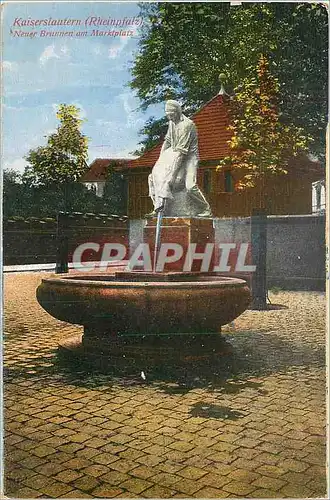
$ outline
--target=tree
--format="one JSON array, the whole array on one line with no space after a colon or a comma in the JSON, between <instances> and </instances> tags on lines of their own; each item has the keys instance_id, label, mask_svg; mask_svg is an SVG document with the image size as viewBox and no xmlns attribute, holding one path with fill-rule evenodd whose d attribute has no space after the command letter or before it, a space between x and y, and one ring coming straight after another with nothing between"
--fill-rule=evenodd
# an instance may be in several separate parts
<instances>
[{"instance_id":1,"label":"tree","mask_svg":"<svg viewBox=\"0 0 330 500\"><path fill-rule=\"evenodd\" d=\"M231 104L231 123L230 128L233 134L229 144L232 151L228 156L221 160L218 170L224 167L242 171L242 177L235 187L239 189L256 186L258 180L262 182L266 174L285 174L289 159L307 151L311 139L305 135L302 129L292 125L282 123L279 118L278 108L279 88L278 80L271 74L267 59L261 55L254 76L245 78L237 89Z\"/></svg>"},{"instance_id":2,"label":"tree","mask_svg":"<svg viewBox=\"0 0 330 500\"><path fill-rule=\"evenodd\" d=\"M64 184L78 181L88 168L87 162L88 138L81 133L80 128L82 121L79 117L79 110L75 105L60 104L56 116L60 120L60 124L55 132L48 137L46 146L41 146L34 150L30 150L28 154L25 158L30 165L26 167L23 177L23 181L35 185Z\"/></svg>"},{"instance_id":3,"label":"tree","mask_svg":"<svg viewBox=\"0 0 330 500\"><path fill-rule=\"evenodd\" d=\"M168 124L166 118L164 117L158 120L157 121L154 117L150 117L147 121L144 127L140 130L139 135L145 138L140 141L139 144L141 148L133 152L134 155L141 155L145 151L150 149L158 143L160 138L164 136L166 132Z\"/></svg>"},{"instance_id":4,"label":"tree","mask_svg":"<svg viewBox=\"0 0 330 500\"><path fill-rule=\"evenodd\" d=\"M67 187L63 184L55 183L44 185L36 185L22 182L22 176L13 170L4 170L3 175L3 208L4 218L15 217L55 217L59 211L70 211L104 213L113 213L108 207L104 200L88 189L81 182L69 183L69 196L65 197L64 192Z\"/></svg>"},{"instance_id":5,"label":"tree","mask_svg":"<svg viewBox=\"0 0 330 500\"><path fill-rule=\"evenodd\" d=\"M102 199L108 213L113 214L122 215L126 215L127 211L127 187L126 180L123 174L115 169L116 165L114 160L109 166L107 172L105 185Z\"/></svg>"},{"instance_id":6,"label":"tree","mask_svg":"<svg viewBox=\"0 0 330 500\"><path fill-rule=\"evenodd\" d=\"M144 22L138 53L132 68L131 87L136 90L144 110L150 105L172 97L181 101L189 112L196 110L219 91L218 75L221 71L226 73L229 93L246 78L252 75L262 53L267 58L272 72L280 84L278 105L280 121L304 128L305 132L313 137L313 151L323 157L325 146L324 140L327 115L328 16L326 8L322 4L270 3L244 3L240 6L231 7L228 2L204 3L162 3L153 4L144 3L140 6Z\"/></svg>"}]
</instances>

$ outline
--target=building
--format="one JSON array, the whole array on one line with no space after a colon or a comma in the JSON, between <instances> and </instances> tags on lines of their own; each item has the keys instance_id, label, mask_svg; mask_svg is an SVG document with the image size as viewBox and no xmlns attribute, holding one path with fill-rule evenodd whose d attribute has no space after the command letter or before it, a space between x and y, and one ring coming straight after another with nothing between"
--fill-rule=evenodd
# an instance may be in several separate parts
<instances>
[{"instance_id":1,"label":"building","mask_svg":"<svg viewBox=\"0 0 330 500\"><path fill-rule=\"evenodd\" d=\"M126 172L130 159L117 159L97 159L92 162L89 169L83 176L80 181L88 188L94 191L97 196L101 197L103 196L105 184L107 179L108 171L108 167L115 165L115 168L124 172Z\"/></svg>"},{"instance_id":2,"label":"building","mask_svg":"<svg viewBox=\"0 0 330 500\"><path fill-rule=\"evenodd\" d=\"M312 213L317 214L325 214L326 204L326 192L325 179L322 179L312 183Z\"/></svg>"},{"instance_id":3,"label":"building","mask_svg":"<svg viewBox=\"0 0 330 500\"><path fill-rule=\"evenodd\" d=\"M311 190L312 183L321 180L324 176L324 170L318 161L312 161L306 156L294 158L289 162L287 174L268 176L261 190L258 185L254 188L249 188L243 191L236 191L235 186L243 173L228 169L217 171L216 167L221 159L229 153L228 142L232 136L228 128L230 123L229 114L230 101L226 95L220 93L209 101L196 113L192 117L198 131L200 162L198 176L198 183L210 203L214 217L250 216L253 208L264 206L269 214L276 215L299 214L307 214L312 213L312 201ZM86 173L81 182L96 184L96 192L101 193L105 180L105 172L111 161L116 170L120 170L127 180L127 213L130 218L139 219L152 210L152 203L148 194L148 176L159 155L162 144L161 142L138 158L114 160L108 159L97 159L91 165L90 171Z\"/></svg>"}]
</instances>

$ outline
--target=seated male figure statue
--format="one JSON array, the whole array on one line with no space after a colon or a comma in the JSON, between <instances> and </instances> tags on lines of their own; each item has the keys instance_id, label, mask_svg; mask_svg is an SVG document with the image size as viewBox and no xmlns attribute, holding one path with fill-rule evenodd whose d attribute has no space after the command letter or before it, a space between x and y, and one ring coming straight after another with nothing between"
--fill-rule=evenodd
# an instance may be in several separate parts
<instances>
[{"instance_id":1,"label":"seated male figure statue","mask_svg":"<svg viewBox=\"0 0 330 500\"><path fill-rule=\"evenodd\" d=\"M212 217L210 206L197 185L198 151L198 144L197 129L193 121L186 117L182 112L180 104L176 101L172 100L168 100L165 105L165 114L169 121L168 129L160 154L159 158L153 168L152 172L149 176L149 194L152 199L154 206L154 211L151 215L155 215L160 211L164 210L166 200L173 200L176 192L185 190L187 197L186 215L198 217Z\"/></svg>"}]
</instances>

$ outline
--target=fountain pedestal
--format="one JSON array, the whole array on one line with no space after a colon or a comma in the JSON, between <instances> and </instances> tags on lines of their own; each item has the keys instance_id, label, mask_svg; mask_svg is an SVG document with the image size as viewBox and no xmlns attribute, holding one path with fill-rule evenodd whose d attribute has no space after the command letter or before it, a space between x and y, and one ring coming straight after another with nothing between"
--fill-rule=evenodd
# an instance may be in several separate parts
<instances>
[{"instance_id":1,"label":"fountain pedestal","mask_svg":"<svg viewBox=\"0 0 330 500\"><path fill-rule=\"evenodd\" d=\"M168 243L174 243L179 244L184 248L183 256L177 261L165 264L164 272L179 271L184 271L184 265L188 249L190 244L196 244L195 253L205 253L206 243L214 243L214 232L213 219L209 218L177 217L163 217L161 228L161 244ZM157 218L147 219L144 229L144 243L148 244L151 251L152 260L153 262L153 256L155 241ZM194 259L189 270L196 272L201 271L202 259ZM208 271L212 270L214 265L214 253L213 251Z\"/></svg>"}]
</instances>

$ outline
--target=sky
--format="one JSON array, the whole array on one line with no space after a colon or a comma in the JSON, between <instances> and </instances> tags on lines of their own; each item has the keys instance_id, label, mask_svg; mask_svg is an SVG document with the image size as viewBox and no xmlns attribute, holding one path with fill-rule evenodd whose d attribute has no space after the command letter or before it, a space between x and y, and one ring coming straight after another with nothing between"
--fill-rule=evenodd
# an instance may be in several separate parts
<instances>
[{"instance_id":1,"label":"sky","mask_svg":"<svg viewBox=\"0 0 330 500\"><path fill-rule=\"evenodd\" d=\"M128 85L131 78L130 69L139 46L139 25L114 27L105 25L84 25L91 17L103 20L115 19L122 23L125 19L139 18L139 8L137 3L101 2L85 2L5 3L3 11L3 119L3 132L2 163L4 168L10 168L23 172L26 163L24 157L30 149L46 144L46 137L54 131L59 123L55 115L58 104L74 104L81 109L81 117L86 120L82 126L82 131L89 139L89 163L96 158L108 158L131 157L130 153L138 147L139 137L138 132L150 116L160 117L163 113L163 104L156 105L143 112L138 109L140 102ZM23 26L24 20L39 21L48 19L58 20L69 19L80 22L79 26ZM92 30L107 31L132 31L134 36L91 36ZM41 36L42 32L74 32L74 36ZM78 36L77 32L87 32L89 36Z\"/></svg>"}]
</instances>

